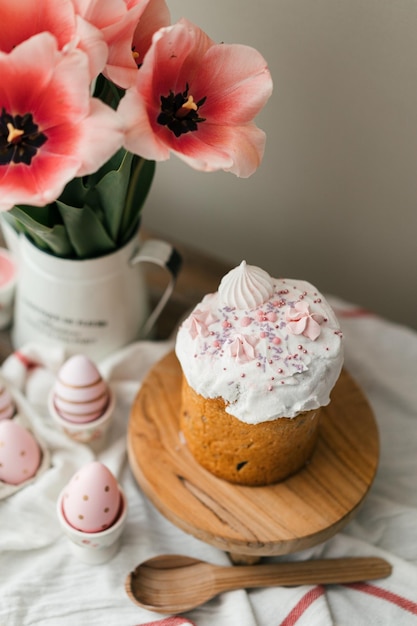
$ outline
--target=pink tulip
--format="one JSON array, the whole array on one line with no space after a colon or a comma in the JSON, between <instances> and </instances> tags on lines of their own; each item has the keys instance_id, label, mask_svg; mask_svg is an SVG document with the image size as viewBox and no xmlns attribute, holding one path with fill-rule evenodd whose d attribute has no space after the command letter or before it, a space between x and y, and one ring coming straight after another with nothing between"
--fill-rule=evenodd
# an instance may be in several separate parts
<instances>
[{"instance_id":1,"label":"pink tulip","mask_svg":"<svg viewBox=\"0 0 417 626\"><path fill-rule=\"evenodd\" d=\"M19 2L0 2L0 22L3 26L0 30L0 51L9 52L22 42L41 32L50 32L56 39L59 51L77 47L85 51L88 56L90 65L90 79L94 78L104 67L108 54L107 46L100 31L75 14L72 0L19 0Z\"/></svg>"},{"instance_id":2,"label":"pink tulip","mask_svg":"<svg viewBox=\"0 0 417 626\"><path fill-rule=\"evenodd\" d=\"M126 123L125 148L145 158L160 161L168 159L171 151L194 168L203 171L226 170L242 177L249 177L260 164L264 152L265 134L254 124L253 119L265 104L272 92L272 80L265 61L259 52L249 46L216 44L200 29L183 18L175 25L160 29L154 36L153 41L138 72L135 85L128 89L119 106L119 110Z\"/></svg>"},{"instance_id":3,"label":"pink tulip","mask_svg":"<svg viewBox=\"0 0 417 626\"><path fill-rule=\"evenodd\" d=\"M86 21L100 30L109 48L107 63L103 74L119 86L125 89L135 81L138 67L138 55L142 58L147 48L150 44L153 33L161 27L170 24L169 11L164 0L72 0L77 13Z\"/></svg>"},{"instance_id":4,"label":"pink tulip","mask_svg":"<svg viewBox=\"0 0 417 626\"><path fill-rule=\"evenodd\" d=\"M59 51L56 39L51 34L44 32L31 38L17 46L8 54L0 51L0 178L0 210L7 210L16 204L26 204L42 206L56 199L72 178L86 175L95 171L121 147L123 135L118 115L100 101L90 97L90 81L88 59L85 53L78 49L63 53Z\"/></svg>"}]
</instances>

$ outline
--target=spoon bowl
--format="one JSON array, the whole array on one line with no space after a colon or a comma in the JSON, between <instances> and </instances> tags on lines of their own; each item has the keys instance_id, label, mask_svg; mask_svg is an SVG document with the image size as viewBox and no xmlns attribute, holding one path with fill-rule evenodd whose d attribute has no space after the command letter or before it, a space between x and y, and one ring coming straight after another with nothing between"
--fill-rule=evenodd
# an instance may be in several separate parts
<instances>
[{"instance_id":1,"label":"spoon bowl","mask_svg":"<svg viewBox=\"0 0 417 626\"><path fill-rule=\"evenodd\" d=\"M219 566L196 559L179 555L161 555L150 559L140 564L126 577L125 588L131 600L140 607L160 613L176 614L186 612L206 602L222 592L230 590L274 586L295 586L307 584L340 584L385 578L391 574L392 568L388 562L378 557L352 557L294 562L287 562L234 566Z\"/></svg>"}]
</instances>

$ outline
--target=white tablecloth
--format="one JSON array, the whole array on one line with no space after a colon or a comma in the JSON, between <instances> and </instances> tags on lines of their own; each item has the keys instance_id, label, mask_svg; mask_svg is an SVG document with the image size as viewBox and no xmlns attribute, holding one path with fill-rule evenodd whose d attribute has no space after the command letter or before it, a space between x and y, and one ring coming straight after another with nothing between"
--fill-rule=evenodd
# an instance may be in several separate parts
<instances>
[{"instance_id":1,"label":"white tablecloth","mask_svg":"<svg viewBox=\"0 0 417 626\"><path fill-rule=\"evenodd\" d=\"M35 482L0 502L0 626L132 626L157 622L175 625L178 621L135 607L124 591L124 578L140 561L157 554L173 552L198 557L220 564L229 564L227 555L185 533L166 520L142 494L131 473L126 456L126 430L131 404L149 367L174 346L172 341L161 342L139 342L100 363L101 373L107 377L117 396L116 416L107 447L96 457L111 469L126 490L129 506L128 519L118 554L106 564L91 567L74 559L58 524L55 511L58 494L78 468L95 457L88 446L73 443L56 430L46 411L46 396L63 355L28 345L24 351L26 365L15 356L6 359L1 372L22 389L21 401L39 435L50 449L51 467ZM292 560L350 555L380 555L393 563L393 576L380 581L330 587L313 586L292 588L275 588L225 593L184 616L199 626L372 626L417 626L417 334L412 330L399 326L340 301L332 299L346 338L346 367L360 384L374 409L380 433L381 455L376 479L360 511L341 533L313 549L286 557ZM44 366L27 367L33 359ZM274 557L269 560L281 560L285 557Z\"/></svg>"}]
</instances>

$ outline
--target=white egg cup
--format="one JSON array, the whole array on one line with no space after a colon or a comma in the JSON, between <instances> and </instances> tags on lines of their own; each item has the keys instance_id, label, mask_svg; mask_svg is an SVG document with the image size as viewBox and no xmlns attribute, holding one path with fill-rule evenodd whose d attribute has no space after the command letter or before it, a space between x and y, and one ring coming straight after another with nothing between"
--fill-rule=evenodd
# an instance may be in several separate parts
<instances>
[{"instance_id":1,"label":"white egg cup","mask_svg":"<svg viewBox=\"0 0 417 626\"><path fill-rule=\"evenodd\" d=\"M62 418L55 407L54 398L54 393L53 388L50 392L48 398L48 409L51 416L60 429L71 439L76 442L87 444L96 449L101 448L105 442L108 430L113 416L116 400L114 392L109 388L109 402L103 415L96 419L89 422L73 422Z\"/></svg>"},{"instance_id":2,"label":"white egg cup","mask_svg":"<svg viewBox=\"0 0 417 626\"><path fill-rule=\"evenodd\" d=\"M119 489L121 500L119 513L114 523L108 528L102 531L96 532L84 532L76 529L67 521L63 511L63 505L64 489L61 493L57 502L57 514L59 522L65 534L70 540L71 551L76 558L85 563L91 565L101 564L113 558L119 549L121 535L126 523L127 515L127 500L123 490L119 484Z\"/></svg>"}]
</instances>

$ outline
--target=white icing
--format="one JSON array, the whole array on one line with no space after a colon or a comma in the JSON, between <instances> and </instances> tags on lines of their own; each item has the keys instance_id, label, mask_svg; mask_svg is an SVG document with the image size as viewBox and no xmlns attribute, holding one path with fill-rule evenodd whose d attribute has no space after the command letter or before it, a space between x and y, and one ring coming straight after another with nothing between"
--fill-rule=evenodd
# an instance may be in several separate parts
<instances>
[{"instance_id":1,"label":"white icing","mask_svg":"<svg viewBox=\"0 0 417 626\"><path fill-rule=\"evenodd\" d=\"M271 296L273 292L273 283L271 278L267 272L255 266L248 265L243 260L240 265L232 270L223 277L219 286L218 293L220 302L226 306L249 310L253 309L267 301Z\"/></svg>"},{"instance_id":2,"label":"white icing","mask_svg":"<svg viewBox=\"0 0 417 626\"><path fill-rule=\"evenodd\" d=\"M207 295L181 326L177 334L176 352L188 382L198 393L207 398L222 397L226 403L228 412L246 423L257 423L283 416L294 417L301 412L327 405L343 364L343 341L337 318L322 294L313 286L305 281L286 279L270 279L272 288L269 296L254 307L246 297L241 297L245 289L227 287L226 292ZM247 273L247 267L239 266L237 276ZM251 276L263 275L250 269Z\"/></svg>"}]
</instances>

